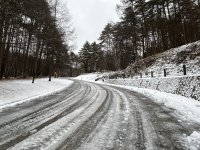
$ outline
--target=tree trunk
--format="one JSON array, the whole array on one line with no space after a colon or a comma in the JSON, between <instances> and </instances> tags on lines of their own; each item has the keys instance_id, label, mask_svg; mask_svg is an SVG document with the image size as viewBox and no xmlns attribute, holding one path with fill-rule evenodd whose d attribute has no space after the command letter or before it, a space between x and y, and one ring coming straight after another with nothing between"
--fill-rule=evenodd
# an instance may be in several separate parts
<instances>
[{"instance_id":1,"label":"tree trunk","mask_svg":"<svg viewBox=\"0 0 200 150\"><path fill-rule=\"evenodd\" d=\"M22 73L23 78L26 77L27 73L26 69L28 56L30 45L31 43L32 33L29 33L28 41L26 49L24 58L24 62L23 66Z\"/></svg>"}]
</instances>

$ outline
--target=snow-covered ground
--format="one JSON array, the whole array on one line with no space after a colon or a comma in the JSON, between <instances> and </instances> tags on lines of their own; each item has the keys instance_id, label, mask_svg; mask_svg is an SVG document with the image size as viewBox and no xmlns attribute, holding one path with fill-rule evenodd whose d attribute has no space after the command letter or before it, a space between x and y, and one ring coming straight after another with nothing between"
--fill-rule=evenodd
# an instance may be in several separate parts
<instances>
[{"instance_id":1,"label":"snow-covered ground","mask_svg":"<svg viewBox=\"0 0 200 150\"><path fill-rule=\"evenodd\" d=\"M105 84L119 87L128 89L142 94L148 97L157 103L162 104L167 107L170 108L174 109L176 113L176 115L178 115L180 119L180 120L177 121L184 122L188 122L188 124L193 123L195 123L200 124L200 102L194 99L190 98L186 98L186 97L175 94L167 93L155 90L144 88L140 88L132 86L126 86L110 84L101 81L97 81L96 83ZM199 131L194 131L190 136L182 135L185 136L185 141L190 150L199 150L200 148L200 128ZM75 78L78 79L79 79L92 82L95 82L95 78L99 78L100 75L97 76L97 74L86 74Z\"/></svg>"},{"instance_id":2,"label":"snow-covered ground","mask_svg":"<svg viewBox=\"0 0 200 150\"><path fill-rule=\"evenodd\" d=\"M8 80L0 81L0 109L4 108L5 107L14 105L25 102L31 100L41 97L53 94L53 93L58 92L70 86L73 82L73 81L62 78L56 79L53 78L51 82L48 81L48 78L44 78L40 79L36 79L34 84L32 84L32 81L27 79L28 80Z\"/></svg>"},{"instance_id":3,"label":"snow-covered ground","mask_svg":"<svg viewBox=\"0 0 200 150\"><path fill-rule=\"evenodd\" d=\"M102 76L102 74L97 72L95 73L83 74L78 76L73 79L76 79L86 81L96 81L94 80Z\"/></svg>"},{"instance_id":4,"label":"snow-covered ground","mask_svg":"<svg viewBox=\"0 0 200 150\"><path fill-rule=\"evenodd\" d=\"M25 140L15 145L12 149L20 149L20 147L31 147L35 144L48 149L53 149L57 146L62 143L62 141L84 123L84 121L91 117L91 115L99 109L103 102L106 98L106 91L103 92L102 88L93 85L93 87L87 95L91 101L87 101L90 103L84 103L80 105L80 108L76 109L64 117L59 119L53 123L38 131L31 129L35 127L30 128L31 136ZM101 80L95 81L95 79L100 78L104 74L96 73L92 73L79 76L74 79L76 79L114 86L124 88L140 93L144 95L154 102L158 104L174 110L174 114L178 122L186 124L189 126L194 124L199 126L200 122L200 102L195 100L191 98L187 98L179 95L162 92L156 90L144 88L140 88L132 86L127 86L110 84L106 83ZM30 80L14 80L0 81L0 109L5 107L14 105L35 99L40 97L49 95L62 90L70 86L74 82L66 79L53 79L50 83L47 78L42 79L37 79L33 85ZM70 103L73 104L77 102L82 99L82 96L74 90L72 91L76 93L78 99L71 99L71 97L65 99L59 103L55 103L60 107L50 107L56 109L48 112L46 107L47 114L40 116L42 121L45 116L47 120L52 118L65 110L67 106L71 107ZM198 129L195 128L195 130L191 129L192 131L190 135L183 134L181 138L183 138L185 142L183 143L191 150L200 150L200 128ZM93 138L93 134L91 137L95 142L93 142L98 144L99 140L105 141L104 134L101 133ZM27 121L27 129L28 130L31 123L35 124L33 121L39 122L37 117L33 120L29 120L25 117L25 122ZM133 106L129 104L125 104L127 111L121 111L123 112L126 120L126 115L132 110L127 106ZM108 129L107 126L100 126L96 130L102 128L103 133L106 133ZM120 103L116 103L119 99L114 97L116 105L118 107ZM114 117L108 115L113 122L116 126L116 121L111 119ZM90 147L86 142L82 147ZM6 128L11 128L11 133L13 132L11 126L6 126ZM87 89L85 85L80 91ZM109 125L113 125L109 122L108 122L109 130L111 127ZM110 112L114 115L115 114L111 108ZM126 100L126 97L121 99ZM109 89L115 89L110 87L109 87ZM9 130L5 130L6 133ZM82 94L85 95L84 91ZM134 102L133 98L131 101ZM96 91L101 91L99 93ZM22 122L24 122L22 117ZM105 104L108 106L108 103ZM119 114L116 116L120 116ZM26 126L22 126L25 128Z\"/></svg>"},{"instance_id":5,"label":"snow-covered ground","mask_svg":"<svg viewBox=\"0 0 200 150\"><path fill-rule=\"evenodd\" d=\"M200 75L200 48L200 41L196 41L196 42L191 43L175 48L169 50L159 54L148 57L128 66L124 71L126 75L127 76L131 74L133 74L132 77L135 78L141 77L137 76L138 73L142 73L142 77L144 78L151 77L151 72L153 72L153 76L156 77L163 77L164 75L164 69L166 69L167 76L182 76L183 74L183 65L187 66L186 67L187 75Z\"/></svg>"}]
</instances>

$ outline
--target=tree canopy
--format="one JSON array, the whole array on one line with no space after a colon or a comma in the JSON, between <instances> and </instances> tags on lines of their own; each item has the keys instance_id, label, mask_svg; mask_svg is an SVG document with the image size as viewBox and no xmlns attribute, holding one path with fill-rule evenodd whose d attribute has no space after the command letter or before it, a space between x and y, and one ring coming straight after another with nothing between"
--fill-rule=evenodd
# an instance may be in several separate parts
<instances>
[{"instance_id":1,"label":"tree canopy","mask_svg":"<svg viewBox=\"0 0 200 150\"><path fill-rule=\"evenodd\" d=\"M72 32L68 30L64 30L59 24L59 21L56 15L57 9L56 11L57 3L50 4L47 0L1 0L0 3L0 78L12 76L14 77L21 76L25 77L28 76L47 75L52 74L53 69L61 74L65 74L66 68L68 64L68 55L69 45L66 41L66 32Z\"/></svg>"},{"instance_id":2,"label":"tree canopy","mask_svg":"<svg viewBox=\"0 0 200 150\"><path fill-rule=\"evenodd\" d=\"M200 40L200 0L133 0L121 0L121 4L117 6L121 21L114 23L108 23L103 30L99 38L102 49L104 51L105 65L105 70L117 70L126 68L129 64L134 62L139 59L147 57L158 53L163 52L169 49L199 40Z\"/></svg>"}]
</instances>

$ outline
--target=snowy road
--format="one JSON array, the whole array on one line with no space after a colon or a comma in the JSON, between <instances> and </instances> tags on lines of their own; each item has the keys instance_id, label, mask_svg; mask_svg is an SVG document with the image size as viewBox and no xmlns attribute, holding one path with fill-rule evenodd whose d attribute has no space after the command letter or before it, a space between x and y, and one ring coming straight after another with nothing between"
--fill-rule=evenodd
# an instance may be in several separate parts
<instances>
[{"instance_id":1,"label":"snowy road","mask_svg":"<svg viewBox=\"0 0 200 150\"><path fill-rule=\"evenodd\" d=\"M59 150L66 149L81 149L91 150L104 149L116 149L135 150L150 149L154 150L159 149L188 149L184 143L184 136L189 135L195 130L199 130L200 126L197 124L189 124L184 122L180 122L174 114L174 110L165 107L157 104L140 94L121 88L80 81L75 81L74 84L67 89L59 93L40 99L35 100L5 109L0 112L0 150L9 149L15 150L26 149L49 149L47 150L55 149Z\"/></svg>"}]
</instances>

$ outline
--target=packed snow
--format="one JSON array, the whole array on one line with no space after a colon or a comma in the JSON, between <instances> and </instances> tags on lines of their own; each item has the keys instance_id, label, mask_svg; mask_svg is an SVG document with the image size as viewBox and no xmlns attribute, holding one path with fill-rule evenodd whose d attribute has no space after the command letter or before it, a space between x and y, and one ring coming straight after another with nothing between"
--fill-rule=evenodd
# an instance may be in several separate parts
<instances>
[{"instance_id":1,"label":"packed snow","mask_svg":"<svg viewBox=\"0 0 200 150\"><path fill-rule=\"evenodd\" d=\"M86 103L85 103L75 110L69 114L56 121L35 133L28 138L12 147L11 150L22 149L44 149L53 150L55 149L66 140L66 138L70 136L78 128L89 118L93 115L93 113L97 111L104 101L106 97L106 91L102 91L104 90L100 88L97 90L102 92L101 93L97 93L93 88L90 94L93 95L92 99ZM72 101L76 103L77 100Z\"/></svg>"},{"instance_id":2,"label":"packed snow","mask_svg":"<svg viewBox=\"0 0 200 150\"><path fill-rule=\"evenodd\" d=\"M110 84L101 81L97 81L96 83L105 84L113 86L115 86L128 89L142 94L146 96L152 100L157 103L162 104L167 107L175 110L176 114L180 119L179 121L188 122L188 124L193 123L195 123L200 124L200 102L194 99L185 97L180 95L163 92L156 90L149 89L145 88L140 88L132 86L126 86ZM199 150L200 148L200 128L199 131L195 131L189 136L183 135L184 138L188 148L192 150ZM97 79L98 77L99 79L100 75L97 76L96 72L95 74L85 74L83 78L83 76L76 77L76 79L81 79L86 81L95 82L95 75Z\"/></svg>"},{"instance_id":3,"label":"packed snow","mask_svg":"<svg viewBox=\"0 0 200 150\"><path fill-rule=\"evenodd\" d=\"M73 81L62 78L56 79L52 79L51 83L50 81L49 83L48 78L44 78L40 79L36 79L34 84L33 85L31 79L23 80L6 80L0 81L0 109L4 108L8 106L12 106L21 103L31 100L41 97L53 94L54 93L58 92L70 86L73 82Z\"/></svg>"},{"instance_id":4,"label":"packed snow","mask_svg":"<svg viewBox=\"0 0 200 150\"><path fill-rule=\"evenodd\" d=\"M83 74L76 77L74 79L82 80L87 81L96 81L94 80L98 78L101 77L102 74L97 72L95 73Z\"/></svg>"},{"instance_id":5,"label":"packed snow","mask_svg":"<svg viewBox=\"0 0 200 150\"><path fill-rule=\"evenodd\" d=\"M10 80L0 81L0 109L21 103L41 97L53 94L62 90L70 86L74 82L66 79L53 79L50 83L46 77L41 79L37 79L33 85L30 80ZM151 89L134 87L135 86L126 86L122 85L110 84L106 83L101 80L95 81L96 79L100 79L105 74L97 73L87 74L81 75L75 78L75 79L87 81L119 87L124 88L140 93L144 95L156 103L163 105L168 108L175 110L175 114L178 118L180 122L189 123L200 124L200 102L194 99L181 96L180 95L167 93ZM50 139L46 145L39 145L43 148L47 148L52 149L57 145L64 140L62 137L68 137L72 132L78 128L80 124L84 122L92 113L87 112L92 112L98 108L102 103L102 99L104 99L105 93L99 97L95 96L93 100L95 101L92 108L85 111L85 110L90 103L86 105L84 105L67 116L60 119L52 124L49 125L40 131L32 131L32 136L24 141L16 145L12 148L15 149L21 147L34 147L35 144L38 145L38 143L45 143L46 139ZM192 132L191 135L183 135L183 139L188 149L195 150L200 150L200 129ZM104 137L103 135L98 135L92 140L96 141ZM108 125L100 128L106 133ZM125 120L127 117L129 110L127 107L127 111L128 112L124 111ZM114 115L114 110L110 110L109 113L110 115ZM73 116L80 115L81 117L76 120ZM83 147L86 148L93 146L85 144ZM72 117L75 119L71 122ZM119 105L117 101L115 105ZM119 120L116 117L115 120ZM109 119L108 122L110 124ZM98 146L101 147L101 145Z\"/></svg>"},{"instance_id":6,"label":"packed snow","mask_svg":"<svg viewBox=\"0 0 200 150\"><path fill-rule=\"evenodd\" d=\"M184 120L189 120L200 123L200 102L194 99L185 97L180 95L163 92L156 90L151 89L134 87L135 86L116 85L103 82L100 80L99 79L96 83L106 84L109 85L125 88L142 94L150 98L156 102L158 103L162 103L167 107L173 108L173 109L177 110L177 111ZM100 74L97 76L96 72L95 74L90 73L90 74L81 75L75 78L76 79L81 79L85 81L95 82L95 78L96 79L100 77ZM169 80L171 80L170 77Z\"/></svg>"}]
</instances>

